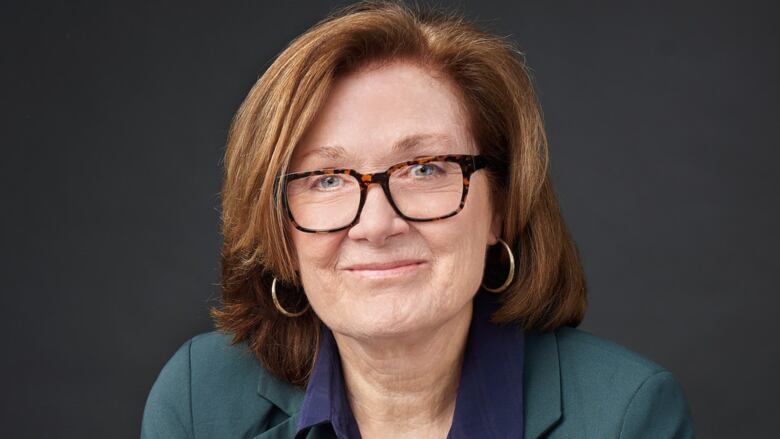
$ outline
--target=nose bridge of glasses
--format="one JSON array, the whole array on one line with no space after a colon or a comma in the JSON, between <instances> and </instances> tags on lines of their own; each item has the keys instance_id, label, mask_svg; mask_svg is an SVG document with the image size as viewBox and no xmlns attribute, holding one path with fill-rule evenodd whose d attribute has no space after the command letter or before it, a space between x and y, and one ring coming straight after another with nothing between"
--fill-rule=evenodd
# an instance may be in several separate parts
<instances>
[{"instance_id":1,"label":"nose bridge of glasses","mask_svg":"<svg viewBox=\"0 0 780 439\"><path fill-rule=\"evenodd\" d=\"M383 194L386 202L397 214L397 208L394 203L387 184L389 177L388 173L382 172L383 173L365 174L361 175L360 180L364 195L362 206L360 207L360 211L357 216L361 216L368 198L369 193L369 189L372 184L377 185L376 190Z\"/></svg>"},{"instance_id":2,"label":"nose bridge of glasses","mask_svg":"<svg viewBox=\"0 0 780 439\"><path fill-rule=\"evenodd\" d=\"M384 186L388 179L388 174L384 172L379 173L360 174L360 182L363 188L367 190L370 184L375 183Z\"/></svg>"}]
</instances>

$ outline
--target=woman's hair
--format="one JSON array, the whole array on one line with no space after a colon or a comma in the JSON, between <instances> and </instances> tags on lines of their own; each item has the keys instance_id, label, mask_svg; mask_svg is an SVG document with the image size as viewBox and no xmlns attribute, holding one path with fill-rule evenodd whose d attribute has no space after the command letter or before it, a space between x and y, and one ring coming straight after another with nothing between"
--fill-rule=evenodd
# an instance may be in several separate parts
<instances>
[{"instance_id":1,"label":"woman's hair","mask_svg":"<svg viewBox=\"0 0 780 439\"><path fill-rule=\"evenodd\" d=\"M346 7L328 16L291 42L253 86L231 123L224 160L225 171L222 192L222 305L210 310L218 329L233 333L233 343L245 341L269 372L302 387L308 380L318 346L320 321L312 310L297 318L289 318L276 311L269 288L275 276L280 299L288 310L295 311L307 305L294 267L295 252L286 228L287 219L280 204L281 188L274 182L276 176L286 173L293 151L326 99L335 79L359 68L399 60L412 62L442 76L455 85L467 114L469 130L481 154L486 157L493 209L502 217L502 238L513 248L518 267L514 282L502 294L502 305L493 316L494 323L515 323L530 331L548 332L563 326L578 326L586 310L586 284L576 247L564 223L548 174L548 148L541 110L522 54L506 39L481 30L456 13L405 5L397 1L365 1ZM487 253L484 284L495 287L504 283L509 265L500 244Z\"/></svg>"}]
</instances>

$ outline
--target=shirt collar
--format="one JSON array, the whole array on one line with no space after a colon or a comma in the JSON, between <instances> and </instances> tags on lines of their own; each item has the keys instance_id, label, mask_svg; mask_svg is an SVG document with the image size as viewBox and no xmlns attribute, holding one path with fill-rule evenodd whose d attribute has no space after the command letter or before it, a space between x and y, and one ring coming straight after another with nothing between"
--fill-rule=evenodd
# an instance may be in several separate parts
<instances>
[{"instance_id":1,"label":"shirt collar","mask_svg":"<svg viewBox=\"0 0 780 439\"><path fill-rule=\"evenodd\" d=\"M360 438L359 431L347 399L338 349L331 331L323 324L321 328L320 343L313 371L309 380L301 407L296 439L303 438L307 430L316 425L330 423L338 439L345 438Z\"/></svg>"},{"instance_id":2,"label":"shirt collar","mask_svg":"<svg viewBox=\"0 0 780 439\"><path fill-rule=\"evenodd\" d=\"M475 297L472 319L465 349L460 381L452 426L447 439L457 439L478 437L523 438L523 389L524 335L520 327L512 324L499 326L490 322L490 317L500 304L497 296L480 291ZM339 439L360 439L358 427L348 403L337 346L330 330L322 324L319 349L312 374L308 383L299 415L296 439L303 438L310 427L320 424L330 424Z\"/></svg>"}]
</instances>

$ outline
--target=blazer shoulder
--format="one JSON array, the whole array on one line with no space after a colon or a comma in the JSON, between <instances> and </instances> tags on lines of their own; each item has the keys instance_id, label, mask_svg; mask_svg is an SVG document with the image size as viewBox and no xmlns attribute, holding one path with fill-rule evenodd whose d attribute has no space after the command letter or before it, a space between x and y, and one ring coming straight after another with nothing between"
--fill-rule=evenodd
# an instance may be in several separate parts
<instances>
[{"instance_id":1,"label":"blazer shoulder","mask_svg":"<svg viewBox=\"0 0 780 439\"><path fill-rule=\"evenodd\" d=\"M562 327L556 331L559 353L562 357L562 361L577 361L581 367L594 367L598 368L609 367L618 367L623 370L640 377L645 377L655 373L665 371L664 367L642 355L617 343L577 328L569 327Z\"/></svg>"},{"instance_id":2,"label":"blazer shoulder","mask_svg":"<svg viewBox=\"0 0 780 439\"><path fill-rule=\"evenodd\" d=\"M190 438L194 436L192 424L191 407L190 355L191 339L179 347L163 367L153 384L145 403L141 426L141 439L166 438Z\"/></svg>"},{"instance_id":3,"label":"blazer shoulder","mask_svg":"<svg viewBox=\"0 0 780 439\"><path fill-rule=\"evenodd\" d=\"M636 438L640 437L673 438L693 438L693 430L688 403L681 385L670 371L654 361L617 343L576 328L564 327L555 332L559 356L562 402L565 422L560 426L560 432L566 432L568 427L576 427L565 434L585 429L586 437L605 437Z\"/></svg>"},{"instance_id":4,"label":"blazer shoulder","mask_svg":"<svg viewBox=\"0 0 780 439\"><path fill-rule=\"evenodd\" d=\"M256 373L260 371L260 366L245 341L232 344L232 335L219 331L210 331L192 337L188 342L190 346L190 360L193 366L199 368L208 368L212 372L228 369L232 372L243 371Z\"/></svg>"},{"instance_id":5,"label":"blazer shoulder","mask_svg":"<svg viewBox=\"0 0 780 439\"><path fill-rule=\"evenodd\" d=\"M142 437L248 437L263 431L286 417L274 404L257 391L263 383L274 379L249 349L246 342L232 343L232 336L217 330L197 335L186 341L174 354L163 368L154 384L147 400L142 423Z\"/></svg>"}]
</instances>

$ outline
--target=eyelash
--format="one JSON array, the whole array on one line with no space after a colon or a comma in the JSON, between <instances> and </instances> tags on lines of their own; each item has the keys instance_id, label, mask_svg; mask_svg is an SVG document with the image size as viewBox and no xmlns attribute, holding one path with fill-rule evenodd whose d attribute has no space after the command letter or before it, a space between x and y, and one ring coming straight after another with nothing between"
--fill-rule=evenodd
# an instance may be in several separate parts
<instances>
[{"instance_id":1,"label":"eyelash","mask_svg":"<svg viewBox=\"0 0 780 439\"><path fill-rule=\"evenodd\" d=\"M431 168L434 173L433 175L442 173L445 171L439 166L434 165L436 164L430 163L421 163L423 164L419 164L410 166L410 169L414 170L413 169L418 166L427 166Z\"/></svg>"},{"instance_id":2,"label":"eyelash","mask_svg":"<svg viewBox=\"0 0 780 439\"><path fill-rule=\"evenodd\" d=\"M322 175L317 178L316 178L311 185L310 188L315 189L313 188L318 188L319 183L323 181L328 178L337 178L340 180L344 180L341 176L337 175Z\"/></svg>"}]
</instances>

